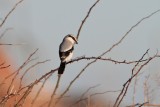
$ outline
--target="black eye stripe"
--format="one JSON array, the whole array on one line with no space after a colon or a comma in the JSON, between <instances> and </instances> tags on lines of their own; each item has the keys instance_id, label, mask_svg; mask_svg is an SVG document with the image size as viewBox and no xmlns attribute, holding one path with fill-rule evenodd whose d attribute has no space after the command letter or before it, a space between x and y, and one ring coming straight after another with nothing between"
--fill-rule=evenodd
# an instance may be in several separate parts
<instances>
[{"instance_id":1,"label":"black eye stripe","mask_svg":"<svg viewBox=\"0 0 160 107\"><path fill-rule=\"evenodd\" d=\"M73 37L74 36L69 35L67 36L70 37L75 41L77 40Z\"/></svg>"}]
</instances>

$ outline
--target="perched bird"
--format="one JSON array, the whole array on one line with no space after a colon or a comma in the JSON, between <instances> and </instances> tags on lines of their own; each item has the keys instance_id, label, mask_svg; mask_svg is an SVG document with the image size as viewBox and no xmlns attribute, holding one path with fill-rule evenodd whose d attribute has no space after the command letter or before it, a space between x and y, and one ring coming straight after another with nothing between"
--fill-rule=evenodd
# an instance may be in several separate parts
<instances>
[{"instance_id":1,"label":"perched bird","mask_svg":"<svg viewBox=\"0 0 160 107\"><path fill-rule=\"evenodd\" d=\"M66 63L71 60L72 56L73 56L74 44L78 44L77 40L78 39L71 34L67 34L69 35L65 36L62 42L59 47L59 56L61 61L60 66L58 72L58 74L63 74L63 71L64 73Z\"/></svg>"}]
</instances>

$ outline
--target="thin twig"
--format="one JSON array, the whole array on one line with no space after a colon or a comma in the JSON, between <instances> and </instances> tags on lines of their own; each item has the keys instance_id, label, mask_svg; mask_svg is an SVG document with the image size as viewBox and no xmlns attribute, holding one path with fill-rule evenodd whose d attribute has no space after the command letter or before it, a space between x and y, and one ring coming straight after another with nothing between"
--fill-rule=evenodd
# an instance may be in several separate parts
<instances>
[{"instance_id":1,"label":"thin twig","mask_svg":"<svg viewBox=\"0 0 160 107\"><path fill-rule=\"evenodd\" d=\"M135 99L136 93L136 89L138 78L138 76L135 77L133 92L133 98L132 96L133 106L135 103Z\"/></svg>"},{"instance_id":2,"label":"thin twig","mask_svg":"<svg viewBox=\"0 0 160 107\"><path fill-rule=\"evenodd\" d=\"M116 43L113 45L111 46L113 47L111 47L105 52L100 56L102 56L111 51L114 47L119 45L126 37L129 33L141 23L152 16L160 11L160 9L156 11L145 17L141 19L127 31L123 37Z\"/></svg>"},{"instance_id":3,"label":"thin twig","mask_svg":"<svg viewBox=\"0 0 160 107\"><path fill-rule=\"evenodd\" d=\"M125 106L128 107L135 107L136 106L141 107L149 103L150 102L145 102L141 104L139 103L133 105Z\"/></svg>"},{"instance_id":4,"label":"thin twig","mask_svg":"<svg viewBox=\"0 0 160 107\"><path fill-rule=\"evenodd\" d=\"M92 10L100 0L97 0L90 8L87 14L81 23L81 24L78 30L77 35L77 40L79 37L80 33L83 26L90 14Z\"/></svg>"},{"instance_id":5,"label":"thin twig","mask_svg":"<svg viewBox=\"0 0 160 107\"><path fill-rule=\"evenodd\" d=\"M8 65L6 66L0 67L0 69L4 69L10 67L12 65Z\"/></svg>"},{"instance_id":6,"label":"thin twig","mask_svg":"<svg viewBox=\"0 0 160 107\"><path fill-rule=\"evenodd\" d=\"M6 77L5 77L4 81L8 79L15 74L16 74L19 69L21 69L29 63L37 59L38 58L34 58L29 60L28 59L15 71ZM28 60L28 61L27 62L27 60Z\"/></svg>"},{"instance_id":7,"label":"thin twig","mask_svg":"<svg viewBox=\"0 0 160 107\"><path fill-rule=\"evenodd\" d=\"M83 68L79 74L71 81L65 91L61 94L59 98L56 102L55 104L57 104L61 99L61 97L62 99L64 95L68 92L70 88L73 84L79 77L85 70L87 67L93 63L95 62L91 62L89 63L84 67L86 68Z\"/></svg>"},{"instance_id":8,"label":"thin twig","mask_svg":"<svg viewBox=\"0 0 160 107\"><path fill-rule=\"evenodd\" d=\"M130 28L120 40L114 44L106 51L100 55L98 56L101 57L103 56L112 50L122 42L134 28L135 28L142 22L146 19L150 18L151 16L160 11L160 10L158 10L154 12L147 16L143 18ZM72 85L85 70L85 69L97 61L99 59L96 59L92 61L87 64L80 72L70 83L66 89L60 96L60 98L64 96L69 90ZM60 99L55 102L57 103L61 100Z\"/></svg>"},{"instance_id":9,"label":"thin twig","mask_svg":"<svg viewBox=\"0 0 160 107\"><path fill-rule=\"evenodd\" d=\"M150 102L145 102L139 105L139 107L145 106L144 105L149 103Z\"/></svg>"},{"instance_id":10,"label":"thin twig","mask_svg":"<svg viewBox=\"0 0 160 107\"><path fill-rule=\"evenodd\" d=\"M22 43L16 44L8 43L0 43L0 46L20 46L25 44Z\"/></svg>"},{"instance_id":11,"label":"thin twig","mask_svg":"<svg viewBox=\"0 0 160 107\"><path fill-rule=\"evenodd\" d=\"M116 64L134 64L134 63L147 61L149 59L144 59L139 61L135 60L136 61L130 61L124 60L120 61L110 58L94 57L93 56L91 57L87 57L83 56L81 57L80 57L73 59L66 64L68 64L76 61L85 60L97 60L108 61L112 62Z\"/></svg>"},{"instance_id":12,"label":"thin twig","mask_svg":"<svg viewBox=\"0 0 160 107\"><path fill-rule=\"evenodd\" d=\"M121 97L121 99L123 99L123 96L125 94L125 91L128 87L130 83L132 76L131 76L131 78L129 78L124 84L122 90L118 96L115 102L114 107L118 107L117 104L120 98ZM133 67L133 69L132 69L132 75L133 75L133 72L137 66L138 66L139 62L136 63L135 66ZM141 61L148 52L148 50L142 56L139 61ZM137 75L135 75L136 77ZM148 59L149 60L149 59ZM122 96L122 97L121 96Z\"/></svg>"},{"instance_id":13,"label":"thin twig","mask_svg":"<svg viewBox=\"0 0 160 107\"><path fill-rule=\"evenodd\" d=\"M123 86L123 88L119 95L118 96L115 103L113 107L119 107L121 103L127 92L131 82L132 82L133 78L135 78L137 76L144 66L145 66L152 60L157 57L160 57L160 56L156 54L157 55L153 55L155 56L149 58L148 61L147 61L139 67L139 68L136 73L131 76L125 83ZM121 97L121 98L120 99L120 97Z\"/></svg>"},{"instance_id":14,"label":"thin twig","mask_svg":"<svg viewBox=\"0 0 160 107\"><path fill-rule=\"evenodd\" d=\"M122 90L117 90L113 91L108 91L96 93L91 94L90 97L95 97L93 96L100 95L109 93L113 93L121 91ZM87 97L85 98L79 99L79 100L69 106L69 107L73 107L77 104L83 101L85 101L89 98Z\"/></svg>"},{"instance_id":15,"label":"thin twig","mask_svg":"<svg viewBox=\"0 0 160 107\"><path fill-rule=\"evenodd\" d=\"M58 74L58 77L56 85L53 92L51 96L51 98L49 102L48 107L51 107L52 106L52 102L54 102L53 99L54 101L54 97L59 86L61 75L62 74Z\"/></svg>"},{"instance_id":16,"label":"thin twig","mask_svg":"<svg viewBox=\"0 0 160 107\"><path fill-rule=\"evenodd\" d=\"M11 14L16 8L19 4L23 2L25 0L20 0L20 1L16 3L13 7L8 13L2 21L1 25L0 23L0 28L1 28L8 18Z\"/></svg>"},{"instance_id":17,"label":"thin twig","mask_svg":"<svg viewBox=\"0 0 160 107\"><path fill-rule=\"evenodd\" d=\"M149 95L149 89L148 82L150 75L149 75L145 78L144 87L144 102L150 102Z\"/></svg>"},{"instance_id":18,"label":"thin twig","mask_svg":"<svg viewBox=\"0 0 160 107\"><path fill-rule=\"evenodd\" d=\"M35 81L29 85L25 87L24 88L28 87L26 88L29 88L24 92L24 96L23 94L22 96L15 105L15 107L19 107L20 104L21 106L21 101L22 103L24 99L28 96L35 85L38 84L38 83L49 75L51 75L57 71L59 69L57 68L53 70L52 70L49 72L45 74Z\"/></svg>"},{"instance_id":19,"label":"thin twig","mask_svg":"<svg viewBox=\"0 0 160 107\"><path fill-rule=\"evenodd\" d=\"M149 48L138 61L135 65L132 70L132 76L134 72L134 71L141 61L141 59L142 61L144 57L147 53L148 55Z\"/></svg>"},{"instance_id":20,"label":"thin twig","mask_svg":"<svg viewBox=\"0 0 160 107\"><path fill-rule=\"evenodd\" d=\"M9 28L5 29L5 30L0 36L0 38L1 40L8 31L14 29L12 28Z\"/></svg>"},{"instance_id":21,"label":"thin twig","mask_svg":"<svg viewBox=\"0 0 160 107\"><path fill-rule=\"evenodd\" d=\"M22 85L22 81L27 72L29 71L36 66L40 64L42 64L51 60L44 60L46 61L41 61L34 64L27 69L26 70L23 74L20 79L20 84L19 89L20 89Z\"/></svg>"},{"instance_id":22,"label":"thin twig","mask_svg":"<svg viewBox=\"0 0 160 107\"><path fill-rule=\"evenodd\" d=\"M80 97L79 99L81 99L92 89L96 88L97 87L101 85L99 84L88 88Z\"/></svg>"},{"instance_id":23,"label":"thin twig","mask_svg":"<svg viewBox=\"0 0 160 107\"><path fill-rule=\"evenodd\" d=\"M51 73L49 76L44 79L46 80L44 80L42 85L38 91L36 95L33 99L31 103L31 107L33 107L35 102L36 102L37 99L44 86L47 81L51 76Z\"/></svg>"},{"instance_id":24,"label":"thin twig","mask_svg":"<svg viewBox=\"0 0 160 107\"><path fill-rule=\"evenodd\" d=\"M21 69L23 69L23 67L27 65L30 61L32 56L39 50L37 49L32 53L31 53L29 57L27 59L18 69L19 70L16 70L15 74L16 73L14 77L12 79L7 91L7 94L9 92L11 87L13 84L13 83L15 80Z\"/></svg>"},{"instance_id":25,"label":"thin twig","mask_svg":"<svg viewBox=\"0 0 160 107\"><path fill-rule=\"evenodd\" d=\"M18 95L20 95L19 93L16 92L16 90L14 90L14 86L13 85L10 91L8 94L4 96L4 97L1 99L1 101L0 101L0 105L2 105L2 104L5 105L5 104L11 97L14 97ZM14 90L14 91L13 91Z\"/></svg>"},{"instance_id":26,"label":"thin twig","mask_svg":"<svg viewBox=\"0 0 160 107\"><path fill-rule=\"evenodd\" d=\"M0 64L0 69L4 69L10 67L12 65L5 65L7 66L3 65L6 63L4 62Z\"/></svg>"}]
</instances>

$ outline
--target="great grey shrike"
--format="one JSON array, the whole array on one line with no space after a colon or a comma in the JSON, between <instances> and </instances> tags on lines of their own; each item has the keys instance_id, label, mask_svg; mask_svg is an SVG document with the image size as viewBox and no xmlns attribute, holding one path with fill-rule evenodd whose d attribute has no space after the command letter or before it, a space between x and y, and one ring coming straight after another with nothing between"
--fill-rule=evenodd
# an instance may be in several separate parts
<instances>
[{"instance_id":1,"label":"great grey shrike","mask_svg":"<svg viewBox=\"0 0 160 107\"><path fill-rule=\"evenodd\" d=\"M73 55L74 45L77 44L78 44L77 38L72 35L73 34L69 34L65 36L62 42L59 47L59 56L61 61L60 66L58 70L58 74L63 74L64 70L65 70L65 66L68 61L70 61Z\"/></svg>"}]
</instances>

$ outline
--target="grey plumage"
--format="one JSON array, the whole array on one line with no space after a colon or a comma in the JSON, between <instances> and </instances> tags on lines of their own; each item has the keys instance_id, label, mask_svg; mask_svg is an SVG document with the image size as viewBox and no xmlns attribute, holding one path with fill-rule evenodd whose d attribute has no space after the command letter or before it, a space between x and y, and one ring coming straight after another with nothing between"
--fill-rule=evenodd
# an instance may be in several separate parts
<instances>
[{"instance_id":1,"label":"grey plumage","mask_svg":"<svg viewBox=\"0 0 160 107\"><path fill-rule=\"evenodd\" d=\"M71 49L73 46L74 45L71 41L67 40L64 38L62 43L60 45L60 50L61 52L65 52Z\"/></svg>"},{"instance_id":2,"label":"grey plumage","mask_svg":"<svg viewBox=\"0 0 160 107\"><path fill-rule=\"evenodd\" d=\"M63 73L65 69L66 61L67 63L70 59L71 60L73 53L74 48L74 44L77 43L77 40L73 35L69 34L66 36L65 36L62 42L59 47L59 56L61 61L60 66L58 72L58 74L63 74Z\"/></svg>"}]
</instances>

